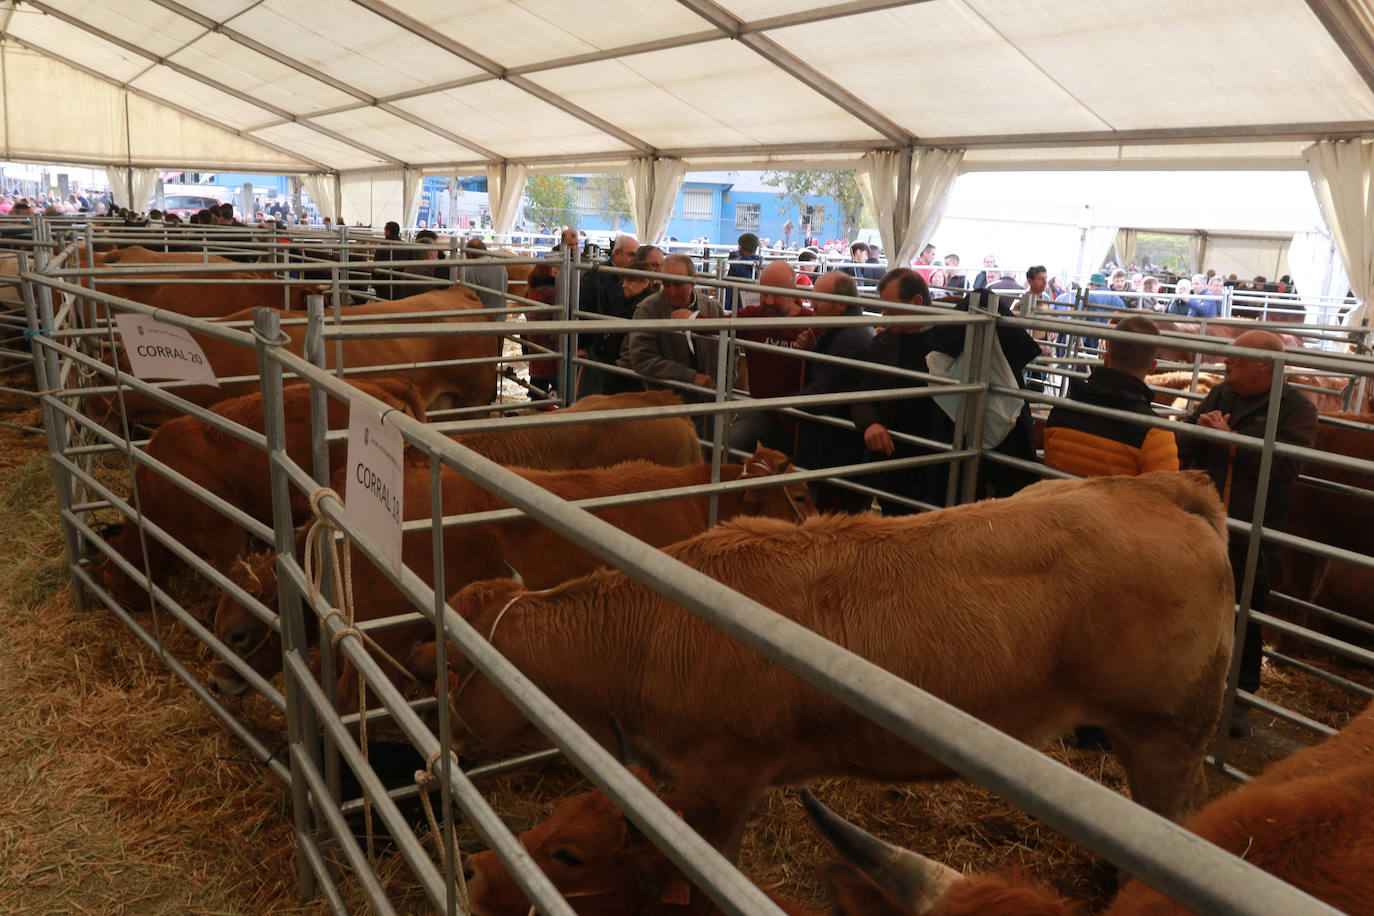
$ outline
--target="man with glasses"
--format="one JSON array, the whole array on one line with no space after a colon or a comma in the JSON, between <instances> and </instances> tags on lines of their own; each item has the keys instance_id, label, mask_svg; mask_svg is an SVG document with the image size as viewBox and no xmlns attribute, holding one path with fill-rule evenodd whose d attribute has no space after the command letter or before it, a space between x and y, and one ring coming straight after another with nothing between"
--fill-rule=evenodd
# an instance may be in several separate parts
<instances>
[{"instance_id":1,"label":"man with glasses","mask_svg":"<svg viewBox=\"0 0 1374 916\"><path fill-rule=\"evenodd\" d=\"M632 369L644 377L646 388L670 387L654 381L671 381L711 388L715 385L713 373L714 341L708 341L686 329L637 331L629 333L619 364ZM696 269L691 257L670 253L663 262L663 289L642 301L633 315L635 320L687 319L698 317L720 317L721 311L716 302L694 287Z\"/></svg>"}]
</instances>

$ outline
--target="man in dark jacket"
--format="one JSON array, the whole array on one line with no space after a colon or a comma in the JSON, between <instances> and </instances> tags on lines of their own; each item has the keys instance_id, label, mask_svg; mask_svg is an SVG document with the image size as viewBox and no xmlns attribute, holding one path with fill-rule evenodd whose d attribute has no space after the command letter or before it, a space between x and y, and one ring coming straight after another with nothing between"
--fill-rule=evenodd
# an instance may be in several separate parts
<instances>
[{"instance_id":1,"label":"man in dark jacket","mask_svg":"<svg viewBox=\"0 0 1374 916\"><path fill-rule=\"evenodd\" d=\"M1086 413L1061 404L1052 409L1045 424L1045 461L1048 466L1080 476L1136 475L1158 470L1178 470L1179 464L1174 433L1164 428L1142 426L1127 419ZM1069 385L1068 399L1081 403L1154 417L1153 394L1144 380L1156 365L1157 346L1141 342L1109 340L1103 366L1094 367L1087 379L1073 379ZM1132 315L1115 324L1117 330L1159 337L1157 325L1144 316Z\"/></svg>"},{"instance_id":2,"label":"man in dark jacket","mask_svg":"<svg viewBox=\"0 0 1374 916\"><path fill-rule=\"evenodd\" d=\"M856 401L850 410L871 460L908 458L931 454L931 449L891 438L892 431L927 438L931 433L933 402L927 397L906 400ZM930 350L929 326L904 325L880 328L870 344L869 359L871 363L920 372L928 372L926 357ZM927 466L887 470L869 477L873 486L909 499L942 506L945 494L932 492L934 477ZM911 305L929 305L931 294L924 279L910 268L897 268L887 272L877 283L878 298L884 302ZM865 372L862 387L867 390L903 387L925 388L926 382L870 370ZM919 510L906 504L880 498L879 502L884 516L911 514ZM906 315L910 313L897 309L885 309L884 314Z\"/></svg>"},{"instance_id":3,"label":"man in dark jacket","mask_svg":"<svg viewBox=\"0 0 1374 916\"><path fill-rule=\"evenodd\" d=\"M622 276L594 268L582 274L579 289L578 309L614 318L631 318L624 308L626 297L623 289ZM583 333L577 337L577 356L615 365L619 355L620 335L616 335L616 353L606 352L606 335L599 333ZM614 241L609 257L603 266L627 268L638 251L639 244L633 235L620 235ZM601 393L604 386L604 373L598 368L587 366L581 370L578 397Z\"/></svg>"},{"instance_id":4,"label":"man in dark jacket","mask_svg":"<svg viewBox=\"0 0 1374 916\"><path fill-rule=\"evenodd\" d=\"M1230 356L1225 358L1226 380L1212 389L1200 405L1182 421L1206 428L1263 438L1268 414L1275 363ZM1183 466L1206 470L1232 518L1252 522L1260 481L1261 451L1181 436L1179 451ZM1310 447L1315 440L1318 416L1315 406L1305 395L1283 382L1277 407L1276 442ZM1282 530L1286 524L1292 488L1305 463L1300 459L1276 454L1272 458L1263 518L1263 528ZM1252 693L1259 689L1262 657L1260 626L1252 620L1243 636L1239 688ZM1251 610L1263 612L1267 601L1274 547L1262 543L1250 603ZM1236 337L1234 347L1284 352L1284 344L1277 335L1255 329ZM1243 587L1248 536L1232 533L1229 552L1239 601ZM1249 735L1245 707L1237 707L1230 726L1233 737Z\"/></svg>"},{"instance_id":5,"label":"man in dark jacket","mask_svg":"<svg viewBox=\"0 0 1374 916\"><path fill-rule=\"evenodd\" d=\"M798 447L798 460L807 470L861 463L864 457L862 438L854 431L808 420L801 425ZM872 326L829 327L819 334L809 328L799 336L797 342L800 348L831 356L857 360L866 360L874 334ZM805 382L798 395L824 394L859 390L862 386L863 368L856 365L843 365L824 362L807 362ZM872 502L869 496L823 481L812 484L816 507L820 512L833 511L856 513L866 510ZM829 271L817 280L814 289L816 293L856 297L858 292L856 279L840 271ZM861 305L813 299L813 308L819 317L861 316ZM851 419L850 409L842 405L806 408L812 413Z\"/></svg>"},{"instance_id":6,"label":"man in dark jacket","mask_svg":"<svg viewBox=\"0 0 1374 916\"><path fill-rule=\"evenodd\" d=\"M756 234L749 232L741 235L738 239L738 248L729 254L726 278L752 282L758 279L762 261L759 251L760 241ZM746 293L737 295L735 290L724 290L723 303L726 311L733 311L737 306L757 304L757 295Z\"/></svg>"}]
</instances>

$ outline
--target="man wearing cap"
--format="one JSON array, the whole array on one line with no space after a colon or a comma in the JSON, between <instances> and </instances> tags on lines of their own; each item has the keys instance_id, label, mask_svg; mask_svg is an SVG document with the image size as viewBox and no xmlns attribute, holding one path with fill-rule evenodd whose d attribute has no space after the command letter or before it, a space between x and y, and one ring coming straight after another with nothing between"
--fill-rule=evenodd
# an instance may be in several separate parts
<instances>
[{"instance_id":1,"label":"man wearing cap","mask_svg":"<svg viewBox=\"0 0 1374 916\"><path fill-rule=\"evenodd\" d=\"M728 255L727 279L753 282L758 277L761 264L761 257L759 253L760 242L758 236L750 231L739 236L737 249ZM732 312L737 305L750 304L747 300L753 297L746 294L737 297L735 290L726 289L723 297L725 309Z\"/></svg>"}]
</instances>

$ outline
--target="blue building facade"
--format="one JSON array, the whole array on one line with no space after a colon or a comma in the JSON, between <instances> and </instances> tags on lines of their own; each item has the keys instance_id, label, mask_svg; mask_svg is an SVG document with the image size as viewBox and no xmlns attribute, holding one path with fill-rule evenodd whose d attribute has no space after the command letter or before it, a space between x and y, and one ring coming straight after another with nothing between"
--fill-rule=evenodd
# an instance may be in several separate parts
<instances>
[{"instance_id":1,"label":"blue building facade","mask_svg":"<svg viewBox=\"0 0 1374 916\"><path fill-rule=\"evenodd\" d=\"M795 207L784 209L782 194L761 182L761 172L701 172L690 174L678 193L666 233L669 238L685 241L703 238L713 244L734 244L742 233L750 232L781 245L785 237L784 226L790 220L793 225L790 241L800 244L808 217L812 218L812 234L822 239L837 238L843 234L842 217L838 203L829 196L808 196L805 210ZM598 213L581 208L579 229L593 231L612 231L614 227ZM628 229L624 223L618 228Z\"/></svg>"}]
</instances>

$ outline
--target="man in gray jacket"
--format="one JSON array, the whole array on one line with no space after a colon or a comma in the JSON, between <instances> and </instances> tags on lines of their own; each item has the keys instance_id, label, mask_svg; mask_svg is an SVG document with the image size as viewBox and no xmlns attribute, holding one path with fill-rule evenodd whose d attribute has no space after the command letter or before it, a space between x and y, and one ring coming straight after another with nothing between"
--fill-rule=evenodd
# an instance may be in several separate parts
<instances>
[{"instance_id":1,"label":"man in gray jacket","mask_svg":"<svg viewBox=\"0 0 1374 916\"><path fill-rule=\"evenodd\" d=\"M482 303L484 309L500 309L506 307L507 279L506 268L498 264L489 264L462 268L462 281L485 288L475 291ZM490 257L482 240L477 238L467 240L464 252L465 259L482 259ZM482 318L486 321L500 321L506 318L506 314L494 314Z\"/></svg>"},{"instance_id":2,"label":"man in gray jacket","mask_svg":"<svg viewBox=\"0 0 1374 916\"><path fill-rule=\"evenodd\" d=\"M713 375L715 341L687 330L630 331L618 362L620 366L632 369L644 377L646 389L668 387L654 384L654 380L676 381L711 388L716 384ZM721 310L716 301L694 287L695 266L691 258L680 254L671 254L663 261L663 289L643 300L636 309L633 318L654 320L721 316Z\"/></svg>"}]
</instances>

